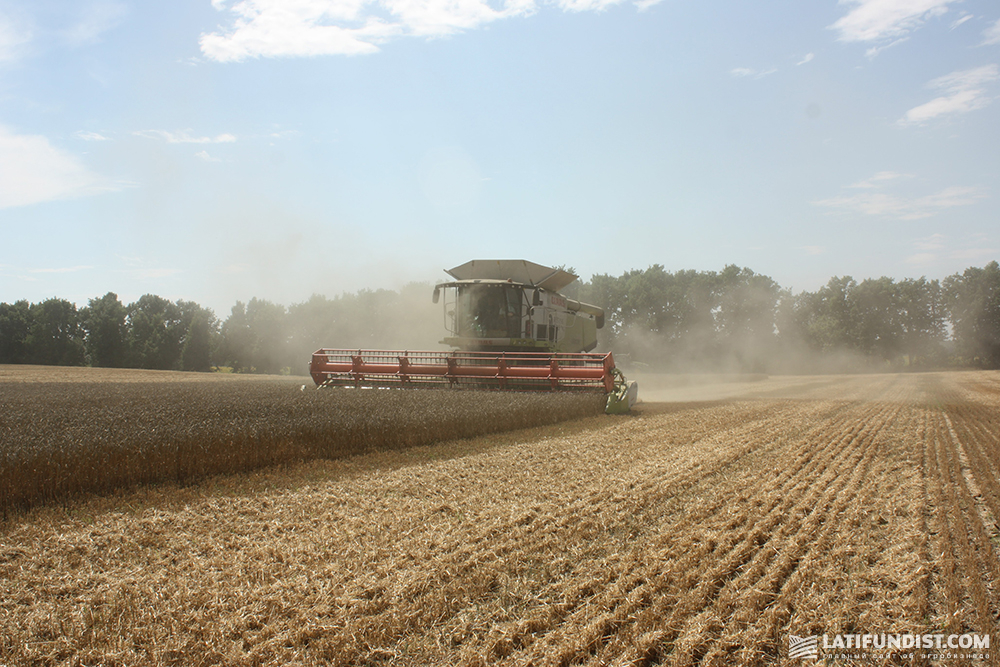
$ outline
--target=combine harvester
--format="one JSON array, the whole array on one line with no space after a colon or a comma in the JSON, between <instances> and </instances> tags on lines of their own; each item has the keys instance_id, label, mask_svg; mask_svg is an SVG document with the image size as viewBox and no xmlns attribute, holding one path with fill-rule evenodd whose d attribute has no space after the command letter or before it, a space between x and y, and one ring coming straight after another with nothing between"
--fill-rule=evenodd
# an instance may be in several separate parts
<instances>
[{"instance_id":1,"label":"combine harvester","mask_svg":"<svg viewBox=\"0 0 1000 667\"><path fill-rule=\"evenodd\" d=\"M608 395L606 413L627 413L637 398L637 386L617 370L611 353L592 353L597 344L597 330L604 326L604 312L600 308L565 297L558 292L578 278L571 273L522 260L473 260L446 272L455 280L434 287L433 303L439 303L444 293L445 325L450 334L441 341L455 351L407 351L320 349L313 354L309 372L318 386L478 389L485 390L602 392Z\"/></svg>"}]
</instances>

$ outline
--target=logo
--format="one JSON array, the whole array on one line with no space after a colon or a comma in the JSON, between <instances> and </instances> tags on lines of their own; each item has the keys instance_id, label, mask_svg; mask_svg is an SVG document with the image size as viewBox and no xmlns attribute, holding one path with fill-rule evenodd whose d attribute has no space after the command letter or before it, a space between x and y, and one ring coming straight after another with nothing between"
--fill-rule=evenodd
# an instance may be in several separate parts
<instances>
[{"instance_id":1,"label":"logo","mask_svg":"<svg viewBox=\"0 0 1000 667\"><path fill-rule=\"evenodd\" d=\"M789 635L789 658L794 659L818 659L818 636L813 636L801 637L793 635Z\"/></svg>"},{"instance_id":2,"label":"logo","mask_svg":"<svg viewBox=\"0 0 1000 667\"><path fill-rule=\"evenodd\" d=\"M788 634L790 659L805 659L831 661L871 660L882 661L895 657L920 657L926 660L990 660L990 634L898 634L880 633L801 636Z\"/></svg>"}]
</instances>

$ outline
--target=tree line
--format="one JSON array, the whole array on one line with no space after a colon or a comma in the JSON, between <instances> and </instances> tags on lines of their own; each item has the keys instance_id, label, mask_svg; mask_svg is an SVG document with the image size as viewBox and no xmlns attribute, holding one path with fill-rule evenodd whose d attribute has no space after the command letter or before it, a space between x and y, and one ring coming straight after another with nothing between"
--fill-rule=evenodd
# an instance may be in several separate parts
<instances>
[{"instance_id":1,"label":"tree line","mask_svg":"<svg viewBox=\"0 0 1000 667\"><path fill-rule=\"evenodd\" d=\"M996 261L939 280L835 277L815 292L792 293L767 276L731 264L720 271L667 271L660 264L616 276L601 274L571 287L571 296L604 308L607 323L600 333L600 349L613 350L619 360L666 371L798 372L879 368L1000 367L1000 265ZM125 306L114 292L90 300L84 308L57 297L37 303L0 303L0 363L114 367L196 371L224 368L239 372L306 374L310 353L321 347L433 349L443 334L441 307L430 304L431 284L411 284L400 290L366 290L333 298L318 295L288 307L257 298L235 304L225 321L197 303L146 295Z\"/></svg>"},{"instance_id":2,"label":"tree line","mask_svg":"<svg viewBox=\"0 0 1000 667\"><path fill-rule=\"evenodd\" d=\"M1000 368L1000 267L995 260L982 268L971 268L938 281L924 278L897 280L885 277L858 282L849 276L832 278L816 292L792 293L767 276L731 264L720 272L668 271L658 265L617 276L597 275L580 287L580 297L604 308L608 324L602 331L602 345L621 355L664 369L769 372L787 372L897 368L965 367Z\"/></svg>"},{"instance_id":3,"label":"tree line","mask_svg":"<svg viewBox=\"0 0 1000 667\"><path fill-rule=\"evenodd\" d=\"M330 299L316 294L305 302L288 307L258 298L236 303L225 321L195 302L180 300L174 302L150 293L125 306L112 291L80 308L65 299L51 298L41 302L0 303L0 364L29 364L199 371L224 369L243 373L306 374L311 353L321 347L369 348L386 346L433 347L440 338L441 315L431 301L431 286L415 284L400 290L367 290Z\"/></svg>"}]
</instances>

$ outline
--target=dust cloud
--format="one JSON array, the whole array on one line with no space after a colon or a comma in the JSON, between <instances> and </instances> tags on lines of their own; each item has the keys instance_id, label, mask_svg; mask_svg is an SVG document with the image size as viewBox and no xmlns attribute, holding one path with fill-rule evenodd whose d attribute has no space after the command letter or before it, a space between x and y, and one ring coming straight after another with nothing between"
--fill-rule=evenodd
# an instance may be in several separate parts
<instances>
[{"instance_id":1,"label":"dust cloud","mask_svg":"<svg viewBox=\"0 0 1000 667\"><path fill-rule=\"evenodd\" d=\"M713 340L714 330L704 330L690 342L666 342L660 337L648 331L631 331L627 337L628 344L605 350L613 353L616 364L628 378L639 383L639 400L645 403L664 402L693 402L769 398L800 398L804 390L820 384L825 385L834 380L822 380L823 376L860 376L886 370L884 366L851 351L816 352L803 345L777 339L761 341L743 340L739 346L729 347Z\"/></svg>"},{"instance_id":2,"label":"dust cloud","mask_svg":"<svg viewBox=\"0 0 1000 667\"><path fill-rule=\"evenodd\" d=\"M345 294L331 299L317 294L306 301L289 307L287 317L290 368L297 369L307 363L314 351L321 348L427 350L447 349L440 343L445 334L443 307L432 302L433 286L427 283L411 283L398 291L382 290Z\"/></svg>"}]
</instances>

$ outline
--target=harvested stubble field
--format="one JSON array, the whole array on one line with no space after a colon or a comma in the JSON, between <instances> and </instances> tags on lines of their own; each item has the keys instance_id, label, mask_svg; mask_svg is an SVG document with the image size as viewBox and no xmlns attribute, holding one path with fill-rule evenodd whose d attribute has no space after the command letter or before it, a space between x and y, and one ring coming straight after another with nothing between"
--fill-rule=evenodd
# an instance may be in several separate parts
<instances>
[{"instance_id":1,"label":"harvested stubble field","mask_svg":"<svg viewBox=\"0 0 1000 667\"><path fill-rule=\"evenodd\" d=\"M8 522L0 533L0 664L264 664L405 665L802 664L787 659L788 634L986 632L997 642L1000 611L1000 373L930 373L924 374L761 379L746 383L663 385L652 396L675 402L647 403L632 417L595 416L559 425L211 479L181 488L164 485L32 511ZM846 662L869 664L912 662L899 656Z\"/></svg>"}]
</instances>

